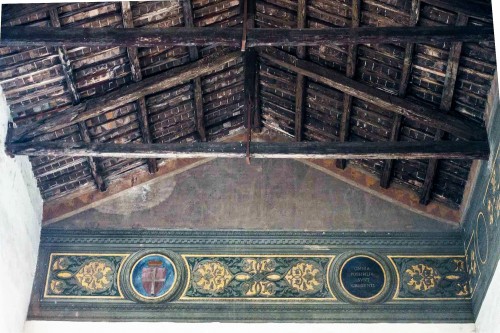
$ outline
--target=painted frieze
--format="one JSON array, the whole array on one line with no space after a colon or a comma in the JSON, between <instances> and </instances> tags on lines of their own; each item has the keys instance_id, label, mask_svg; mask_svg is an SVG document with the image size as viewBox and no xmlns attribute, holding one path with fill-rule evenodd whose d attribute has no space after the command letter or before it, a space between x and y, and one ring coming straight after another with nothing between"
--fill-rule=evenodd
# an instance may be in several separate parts
<instances>
[{"instance_id":1,"label":"painted frieze","mask_svg":"<svg viewBox=\"0 0 500 333\"><path fill-rule=\"evenodd\" d=\"M330 299L334 298L328 287L327 278L327 270L334 256L303 257L299 256L195 256L186 255L183 256L191 274L186 290L181 299L218 298L222 299L227 298L309 298Z\"/></svg>"},{"instance_id":2,"label":"painted frieze","mask_svg":"<svg viewBox=\"0 0 500 333\"><path fill-rule=\"evenodd\" d=\"M119 270L126 254L112 255L67 253L53 253L50 257L49 265L44 296L48 297L67 298L65 297L76 298L88 297L95 298L122 298L118 277Z\"/></svg>"}]
</instances>

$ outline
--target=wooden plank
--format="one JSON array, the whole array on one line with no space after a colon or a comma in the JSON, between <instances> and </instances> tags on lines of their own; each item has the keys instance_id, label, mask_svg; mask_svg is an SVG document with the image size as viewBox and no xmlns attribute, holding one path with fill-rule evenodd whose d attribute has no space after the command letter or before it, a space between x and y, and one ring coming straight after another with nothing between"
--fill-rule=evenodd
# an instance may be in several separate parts
<instances>
[{"instance_id":1,"label":"wooden plank","mask_svg":"<svg viewBox=\"0 0 500 333\"><path fill-rule=\"evenodd\" d=\"M353 99L351 95L344 93L343 100L343 111L341 119L339 138L339 141L342 142L348 141L349 137L350 127L350 120L351 116L352 104ZM349 44L347 64L346 75L349 78L353 78L355 74L357 57L357 52L358 48L356 44ZM352 10L351 27L355 28L359 27L360 23L360 12L361 0L352 0ZM345 169L347 165L347 161L344 159L335 161L338 168Z\"/></svg>"},{"instance_id":2,"label":"wooden plank","mask_svg":"<svg viewBox=\"0 0 500 333\"><path fill-rule=\"evenodd\" d=\"M136 102L138 103L139 115L138 120L142 135L143 143L148 144L153 143L150 129L147 109L145 99L146 98L142 97ZM148 169L151 174L156 173L158 170L157 160L153 158L147 159L148 165Z\"/></svg>"},{"instance_id":3,"label":"wooden plank","mask_svg":"<svg viewBox=\"0 0 500 333\"><path fill-rule=\"evenodd\" d=\"M260 56L270 61L294 72L299 73L318 81L333 88L349 94L354 97L379 106L391 112L397 113L430 127L440 129L452 133L458 137L470 140L485 140L487 136L485 129L472 122L450 116L432 108L414 103L399 97L390 94L356 81L334 71L309 61L299 59L289 54L274 48L259 48Z\"/></svg>"},{"instance_id":4,"label":"wooden plank","mask_svg":"<svg viewBox=\"0 0 500 333\"><path fill-rule=\"evenodd\" d=\"M223 55L219 54L214 54L192 63L182 66L176 67L166 72L144 79L139 82L131 84L120 89L89 100L69 108L41 121L28 125L20 127L14 130L14 140L25 140L49 131L54 131L93 117L97 116L139 99L141 97L155 93L178 85L189 81L218 69L227 63L235 60L242 54L238 51Z\"/></svg>"},{"instance_id":5,"label":"wooden plank","mask_svg":"<svg viewBox=\"0 0 500 333\"><path fill-rule=\"evenodd\" d=\"M93 156L87 156L87 161L93 178L99 191L103 192L106 191L107 187L98 169L98 168ZM85 122L79 122L78 125L81 136L85 144L93 144L89 134L88 129Z\"/></svg>"},{"instance_id":6,"label":"wooden plank","mask_svg":"<svg viewBox=\"0 0 500 333\"><path fill-rule=\"evenodd\" d=\"M68 3L58 3L52 2L50 3L43 3L35 4L37 3L32 3L22 6L16 5L18 6L12 6L9 11L5 11L5 7L2 8L2 23L19 18L22 18L36 13L43 12L47 12L51 10L66 4Z\"/></svg>"},{"instance_id":7,"label":"wooden plank","mask_svg":"<svg viewBox=\"0 0 500 333\"><path fill-rule=\"evenodd\" d=\"M16 26L14 27L2 27L0 46L63 46L80 47L84 46L95 47L110 47L121 46L128 47L185 46L220 45L237 47L241 46L242 28L196 27L192 28L180 27L172 27L167 29L149 28L132 28L128 29L116 28L83 28L63 29L43 27ZM348 28L304 29L265 28L252 29L248 31L246 47L267 46L316 46L352 44L408 43L426 43L431 42L440 43L461 41L466 42L471 42L479 40L494 40L493 26L469 26L465 27L443 26L435 27L370 27Z\"/></svg>"},{"instance_id":8,"label":"wooden plank","mask_svg":"<svg viewBox=\"0 0 500 333\"><path fill-rule=\"evenodd\" d=\"M129 61L131 68L131 72L133 81L136 82L140 81L142 79L142 75L138 57L137 47L127 47L127 50ZM126 1L122 1L121 4L123 27L129 29L134 27L132 14L130 2Z\"/></svg>"},{"instance_id":9,"label":"wooden plank","mask_svg":"<svg viewBox=\"0 0 500 333\"><path fill-rule=\"evenodd\" d=\"M285 158L308 159L416 159L434 158L453 159L489 159L489 145L487 141L464 142L450 141L422 141L418 142L311 142L285 143L269 143L257 142L251 144L250 155L254 158ZM198 142L192 143L143 144L139 143L129 144L103 143L43 142L31 142L27 143L7 143L7 150L11 153L17 155L40 156L81 156L131 158L240 158L246 157L246 143L242 142L224 143L217 142L203 143Z\"/></svg>"},{"instance_id":10,"label":"wooden plank","mask_svg":"<svg viewBox=\"0 0 500 333\"><path fill-rule=\"evenodd\" d=\"M489 3L473 1L442 0L441 0L422 0L422 2L454 12L458 12L470 17L491 19L491 21L493 17L492 12L492 7L491 2Z\"/></svg>"},{"instance_id":11,"label":"wooden plank","mask_svg":"<svg viewBox=\"0 0 500 333\"><path fill-rule=\"evenodd\" d=\"M62 67L66 83L72 99L73 105L79 104L80 100L80 96L77 90L75 80L74 74L65 46L61 46L57 48L59 57ZM93 179L98 190L102 192L106 191L107 187L93 157L87 157L87 161ZM91 143L92 141L86 125L84 121L78 123L79 132L82 138L85 143ZM52 27L60 28L61 26L57 10L56 8L51 8L49 11L49 15Z\"/></svg>"},{"instance_id":12,"label":"wooden plank","mask_svg":"<svg viewBox=\"0 0 500 333\"><path fill-rule=\"evenodd\" d=\"M252 48L248 48L250 49L246 49L244 56L244 85L245 113L245 127L249 127L247 126L253 127L252 124L247 124L248 117L251 117L251 122L254 118L254 116L256 101L256 86L257 62L257 52Z\"/></svg>"},{"instance_id":13,"label":"wooden plank","mask_svg":"<svg viewBox=\"0 0 500 333\"><path fill-rule=\"evenodd\" d=\"M69 59L66 48L63 46L57 47L58 54L62 67L67 87L71 95L72 100L73 104L78 104L80 101L80 97L76 87L75 79L70 60ZM52 27L59 28L61 27L60 21L58 15L57 9L53 8L49 10L49 14Z\"/></svg>"},{"instance_id":14,"label":"wooden plank","mask_svg":"<svg viewBox=\"0 0 500 333\"><path fill-rule=\"evenodd\" d=\"M451 111L453 96L455 89L455 85L457 77L462 47L461 41L456 43L453 43L450 49L444 85L440 107L441 111L448 113ZM420 195L420 203L424 205L428 204L430 200L435 179L438 171L439 161L435 160L430 160L427 167L426 176ZM459 14L455 24L457 26L466 26L469 18L463 14ZM438 129L435 134L435 140L437 141L442 140L445 133L440 129Z\"/></svg>"},{"instance_id":15,"label":"wooden plank","mask_svg":"<svg viewBox=\"0 0 500 333\"><path fill-rule=\"evenodd\" d=\"M296 78L295 105L295 140L298 142L302 141L303 131L303 120L305 111L306 91L306 77L299 73ZM303 29L306 27L307 11L307 7L306 0L298 0L297 7L297 29ZM300 59L305 59L306 55L306 46L298 46L297 49L297 57Z\"/></svg>"},{"instance_id":16,"label":"wooden plank","mask_svg":"<svg viewBox=\"0 0 500 333\"><path fill-rule=\"evenodd\" d=\"M144 96L138 100L139 115L138 120L140 125L142 137L144 143L152 143L151 134L149 127L147 114L148 114ZM129 61L131 68L131 74L133 82L138 82L142 80L142 74L138 56L138 51L137 47L127 47L127 52ZM133 20L130 2L126 1L121 2L122 19L124 28L134 28ZM153 174L157 172L158 168L156 159L147 159L148 171Z\"/></svg>"},{"instance_id":17,"label":"wooden plank","mask_svg":"<svg viewBox=\"0 0 500 333\"><path fill-rule=\"evenodd\" d=\"M380 186L383 188L388 188L390 184L394 164L394 160L389 159L384 161L384 165L380 181ZM399 135L402 123L402 116L398 114L395 114L391 130L391 134L390 141L395 142L399 140Z\"/></svg>"},{"instance_id":18,"label":"wooden plank","mask_svg":"<svg viewBox=\"0 0 500 333\"><path fill-rule=\"evenodd\" d=\"M197 77L192 81L195 103L195 108L196 128L199 135L201 141L205 142L207 139L204 116L203 99L203 94L201 81L201 77ZM192 10L192 0L186 0L182 2L183 6L183 12L185 24L185 27L190 28L194 27L194 18ZM199 58L199 52L197 46L189 46L188 49L191 62L192 61L197 61Z\"/></svg>"},{"instance_id":19,"label":"wooden plank","mask_svg":"<svg viewBox=\"0 0 500 333\"><path fill-rule=\"evenodd\" d=\"M415 44L411 43L407 43L406 45L403 63L402 75L398 92L398 96L402 97L406 96L407 89L410 79ZM381 188L387 188L389 187L393 171L394 160L385 160L383 170L381 175L380 184ZM391 130L391 134L390 141L398 141L403 118L400 114L396 114L393 120L393 124ZM415 27L418 22L420 14L420 7L421 5L420 0L412 0L412 5L409 26Z\"/></svg>"}]
</instances>

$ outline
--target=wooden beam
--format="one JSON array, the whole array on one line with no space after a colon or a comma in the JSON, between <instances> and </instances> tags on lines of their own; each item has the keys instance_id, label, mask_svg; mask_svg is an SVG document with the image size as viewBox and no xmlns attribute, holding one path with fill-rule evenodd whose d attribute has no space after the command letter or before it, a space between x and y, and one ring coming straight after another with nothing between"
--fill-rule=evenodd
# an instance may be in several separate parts
<instances>
[{"instance_id":1,"label":"wooden beam","mask_svg":"<svg viewBox=\"0 0 500 333\"><path fill-rule=\"evenodd\" d=\"M66 49L63 45L57 48L59 57L62 67L67 87L71 95L72 100L73 104L78 104L80 101L80 97L76 87L75 79L71 64ZM58 15L57 9L52 7L49 11L50 18L52 27L59 28L61 27L60 21Z\"/></svg>"},{"instance_id":2,"label":"wooden beam","mask_svg":"<svg viewBox=\"0 0 500 333\"><path fill-rule=\"evenodd\" d=\"M415 44L411 43L407 43L406 45L403 63L402 75L398 92L398 96L402 97L406 96L408 84L409 84ZM380 184L381 188L387 188L389 187L393 171L394 160L385 160L383 170L381 175ZM396 114L394 116L390 139L391 141L395 141L399 140L399 135L403 119L402 115ZM417 25L420 14L420 0L412 0L412 5L409 26L413 27Z\"/></svg>"},{"instance_id":3,"label":"wooden beam","mask_svg":"<svg viewBox=\"0 0 500 333\"><path fill-rule=\"evenodd\" d=\"M91 99L62 111L50 117L39 122L20 127L14 130L14 141L25 140L44 133L57 130L79 122L102 114L137 100L141 97L155 93L178 85L187 82L199 76L207 74L240 57L241 53L238 51L223 55L219 54L214 54L192 63L182 66L176 67L166 72L144 79L138 83L133 83L118 90L106 94L102 96Z\"/></svg>"},{"instance_id":4,"label":"wooden beam","mask_svg":"<svg viewBox=\"0 0 500 333\"><path fill-rule=\"evenodd\" d=\"M389 187L391 178L394 164L394 160L390 159L384 161L384 165L381 176L380 181L380 186L387 189ZM390 141L395 142L399 140L399 135L402 123L402 116L398 114L395 114L391 130L391 134Z\"/></svg>"},{"instance_id":5,"label":"wooden beam","mask_svg":"<svg viewBox=\"0 0 500 333\"><path fill-rule=\"evenodd\" d=\"M474 123L444 114L432 108L414 103L399 97L390 94L356 81L334 71L309 61L299 59L289 54L274 48L259 48L260 56L270 61L294 72L299 73L318 81L333 88L349 94L354 97L376 105L392 112L397 113L430 127L444 130L464 139L481 141L487 138L486 130Z\"/></svg>"},{"instance_id":6,"label":"wooden beam","mask_svg":"<svg viewBox=\"0 0 500 333\"><path fill-rule=\"evenodd\" d=\"M144 143L152 143L151 134L149 126L147 107L146 108L145 98L143 96L137 101L139 114L138 120L140 125L142 137ZM137 47L127 47L127 52L129 61L131 68L131 74L133 82L138 82L142 80L142 74L138 56L138 51ZM133 20L130 2L126 1L122 1L121 6L123 26L125 28L134 28ZM148 170L152 175L158 171L157 159L147 159Z\"/></svg>"},{"instance_id":7,"label":"wooden beam","mask_svg":"<svg viewBox=\"0 0 500 333\"><path fill-rule=\"evenodd\" d=\"M342 142L348 141L349 137L350 127L350 122L353 98L350 94L344 93L343 100L343 111L341 119L339 138L339 141ZM348 55L346 73L347 78L353 78L355 74L357 58L357 52L358 48L356 44L350 44L348 50ZM355 28L359 27L360 23L360 12L361 0L352 0L352 9L351 27ZM347 165L347 160L344 159L335 161L338 168L344 169Z\"/></svg>"},{"instance_id":8,"label":"wooden beam","mask_svg":"<svg viewBox=\"0 0 500 333\"><path fill-rule=\"evenodd\" d=\"M417 142L313 142L287 143L251 143L250 155L254 158L285 158L308 159L418 159L432 158L455 159L489 159L489 145L487 141L466 142L446 141L421 141ZM103 143L45 142L30 142L28 143L7 143L7 150L11 153L17 155L40 156L81 156L131 158L240 158L246 157L246 143L242 142L226 143L215 142L205 143L191 143L143 144L139 143L129 144Z\"/></svg>"},{"instance_id":9,"label":"wooden beam","mask_svg":"<svg viewBox=\"0 0 500 333\"><path fill-rule=\"evenodd\" d=\"M257 52L252 48L248 48L250 49L246 49L244 56L244 89L245 97L244 95L245 103L245 127L249 126L248 122L247 121L248 117L251 117L251 123L254 118L254 114L256 106L256 76L258 67L257 64ZM253 127L252 124L249 125Z\"/></svg>"},{"instance_id":10,"label":"wooden beam","mask_svg":"<svg viewBox=\"0 0 500 333\"><path fill-rule=\"evenodd\" d=\"M57 48L59 57L62 67L66 83L72 99L73 105L79 104L80 100L80 96L77 90L75 80L74 74L65 46L61 46ZM106 185L97 166L97 164L93 157L87 157L87 161L92 176L98 190L102 192L106 191ZM91 143L92 141L86 125L84 121L78 123L79 131L83 141L86 143ZM49 10L49 15L52 27L60 28L61 26L57 10L55 7Z\"/></svg>"},{"instance_id":11,"label":"wooden beam","mask_svg":"<svg viewBox=\"0 0 500 333\"><path fill-rule=\"evenodd\" d=\"M146 106L146 102L144 97L142 97L136 102L138 103L139 115L138 120L140 127L144 144L149 144L153 143L150 129L149 124L148 114ZM147 160L148 164L148 169L151 174L156 173L158 170L157 160L155 158L151 158Z\"/></svg>"},{"instance_id":12,"label":"wooden beam","mask_svg":"<svg viewBox=\"0 0 500 333\"><path fill-rule=\"evenodd\" d=\"M202 142L203 141L207 141L207 137L206 133L204 117L203 96L201 78L197 77L192 81L195 103L195 108L196 128ZM183 0L183 10L185 25L186 28L194 28L194 19L192 9L192 0ZM192 61L197 61L199 58L199 52L197 46L189 46L188 49L191 62Z\"/></svg>"},{"instance_id":13,"label":"wooden beam","mask_svg":"<svg viewBox=\"0 0 500 333\"><path fill-rule=\"evenodd\" d=\"M440 105L441 112L449 113L452 106L453 95L455 90L455 85L457 77L462 47L461 41L456 43L453 43L450 49L442 97ZM431 197L433 187L437 173L439 162L434 159L429 161L423 186L420 195L420 203L426 206L429 202ZM459 14L455 24L457 26L466 26L469 18L463 14ZM440 129L438 129L435 134L435 140L437 141L442 140L445 133Z\"/></svg>"},{"instance_id":14,"label":"wooden beam","mask_svg":"<svg viewBox=\"0 0 500 333\"><path fill-rule=\"evenodd\" d=\"M298 73L296 79L295 104L295 140L299 142L302 141L303 127L303 120L305 111L306 91L306 79L304 75ZM307 11L307 7L306 0L298 0L297 9L297 29L303 29L306 27ZM306 46L297 46L297 57L300 59L305 59L306 55Z\"/></svg>"},{"instance_id":15,"label":"wooden beam","mask_svg":"<svg viewBox=\"0 0 500 333\"><path fill-rule=\"evenodd\" d=\"M102 192L106 191L107 187L98 169L98 168L93 156L87 156L87 161L93 178L98 189ZM79 122L78 125L80 133L84 143L88 145L89 144L93 144L89 134L88 129L85 122Z\"/></svg>"},{"instance_id":16,"label":"wooden beam","mask_svg":"<svg viewBox=\"0 0 500 333\"><path fill-rule=\"evenodd\" d=\"M149 28L132 28L128 29L116 28L85 28L63 29L43 27L17 26L13 27L2 27L0 46L7 47L46 46L97 47L110 47L121 46L126 47L189 46L215 45L241 47L242 28L226 28L206 27L200 28L172 27L167 29ZM465 42L473 42L479 40L494 40L493 26L469 26L465 27L443 26L432 27L371 27L349 28L303 29L267 28L252 29L248 31L246 47L267 46L313 46L354 44L407 43L425 43L432 42L439 43L460 41Z\"/></svg>"},{"instance_id":17,"label":"wooden beam","mask_svg":"<svg viewBox=\"0 0 500 333\"><path fill-rule=\"evenodd\" d=\"M137 47L127 47L127 52L131 69L132 78L134 82L138 82L142 79L142 75L140 66L138 58L138 54ZM129 29L134 27L131 6L129 1L122 1L121 4L123 27Z\"/></svg>"},{"instance_id":18,"label":"wooden beam","mask_svg":"<svg viewBox=\"0 0 500 333\"><path fill-rule=\"evenodd\" d=\"M476 1L468 1L446 0L423 0L421 1L431 5L449 10L449 11L461 13L467 16L484 19L492 19L492 7L491 2L487 3L483 2L483 3Z\"/></svg>"}]
</instances>

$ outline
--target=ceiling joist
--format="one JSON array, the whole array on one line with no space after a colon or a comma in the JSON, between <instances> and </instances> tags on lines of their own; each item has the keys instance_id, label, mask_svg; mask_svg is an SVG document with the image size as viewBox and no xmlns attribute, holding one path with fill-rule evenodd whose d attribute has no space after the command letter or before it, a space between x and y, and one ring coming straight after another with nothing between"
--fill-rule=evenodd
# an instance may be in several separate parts
<instances>
[{"instance_id":1,"label":"ceiling joist","mask_svg":"<svg viewBox=\"0 0 500 333\"><path fill-rule=\"evenodd\" d=\"M131 84L119 90L111 92L96 98L88 100L58 113L51 117L39 122L14 129L13 138L14 141L23 140L31 138L49 131L54 131L97 116L144 97L189 81L197 77L205 75L240 57L241 53L238 51L226 55L214 54L187 65L176 67L164 73L153 76L136 83Z\"/></svg>"},{"instance_id":2,"label":"ceiling joist","mask_svg":"<svg viewBox=\"0 0 500 333\"><path fill-rule=\"evenodd\" d=\"M2 27L0 45L14 47L44 45L42 46L91 47L111 47L122 46L126 47L187 46L193 46L214 45L240 47L242 41L243 29L234 27L229 28L195 27L174 27L166 29L150 28L77 28L69 29L21 26ZM366 27L344 28L305 29L264 28L248 29L246 36L246 47L271 46L317 46L351 44L416 43L472 42L479 40L493 40L493 26L436 26L432 27Z\"/></svg>"},{"instance_id":3,"label":"ceiling joist","mask_svg":"<svg viewBox=\"0 0 500 333\"><path fill-rule=\"evenodd\" d=\"M487 141L464 142L450 141L433 141L401 142L311 142L289 143L252 143L250 147L250 157L255 158L333 159L425 159L429 158L448 159L489 159L489 145ZM7 152L18 155L39 156L82 156L128 158L246 158L246 144L242 142L226 143L213 142L201 143L197 142L193 143L141 144L92 143L56 142L30 142L26 143L7 143Z\"/></svg>"},{"instance_id":4,"label":"ceiling joist","mask_svg":"<svg viewBox=\"0 0 500 333\"><path fill-rule=\"evenodd\" d=\"M306 60L299 59L287 53L274 48L259 48L261 57L270 61L291 71L302 74L340 91L348 94L363 101L377 105L387 110L404 116L431 127L443 130L465 139L472 140L484 140L487 136L486 130L478 125L443 113L437 110L418 104L371 87L342 75L335 71Z\"/></svg>"}]
</instances>

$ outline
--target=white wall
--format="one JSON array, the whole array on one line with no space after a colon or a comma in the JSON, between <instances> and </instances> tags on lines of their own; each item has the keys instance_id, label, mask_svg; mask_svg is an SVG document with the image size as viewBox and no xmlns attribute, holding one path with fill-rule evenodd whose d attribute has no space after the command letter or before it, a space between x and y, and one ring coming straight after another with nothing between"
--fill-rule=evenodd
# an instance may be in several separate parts
<instances>
[{"instance_id":1,"label":"white wall","mask_svg":"<svg viewBox=\"0 0 500 333\"><path fill-rule=\"evenodd\" d=\"M35 271L40 235L40 229L42 214L42 202L29 161L26 157L9 158L5 153L5 140L7 128L7 121L10 113L6 104L4 96L0 89L0 333L15 333L22 332L27 312Z\"/></svg>"},{"instance_id":2,"label":"white wall","mask_svg":"<svg viewBox=\"0 0 500 333\"><path fill-rule=\"evenodd\" d=\"M197 323L120 323L72 322L69 324L68 322L28 321L25 328L25 333L57 333L61 332L82 333L101 333L118 332L122 333L153 332L196 332L239 333L272 332L303 333L307 332L324 333L340 332L345 333L357 333L361 332L380 333L469 333L475 332L474 324L277 324L267 323L263 324Z\"/></svg>"}]
</instances>

